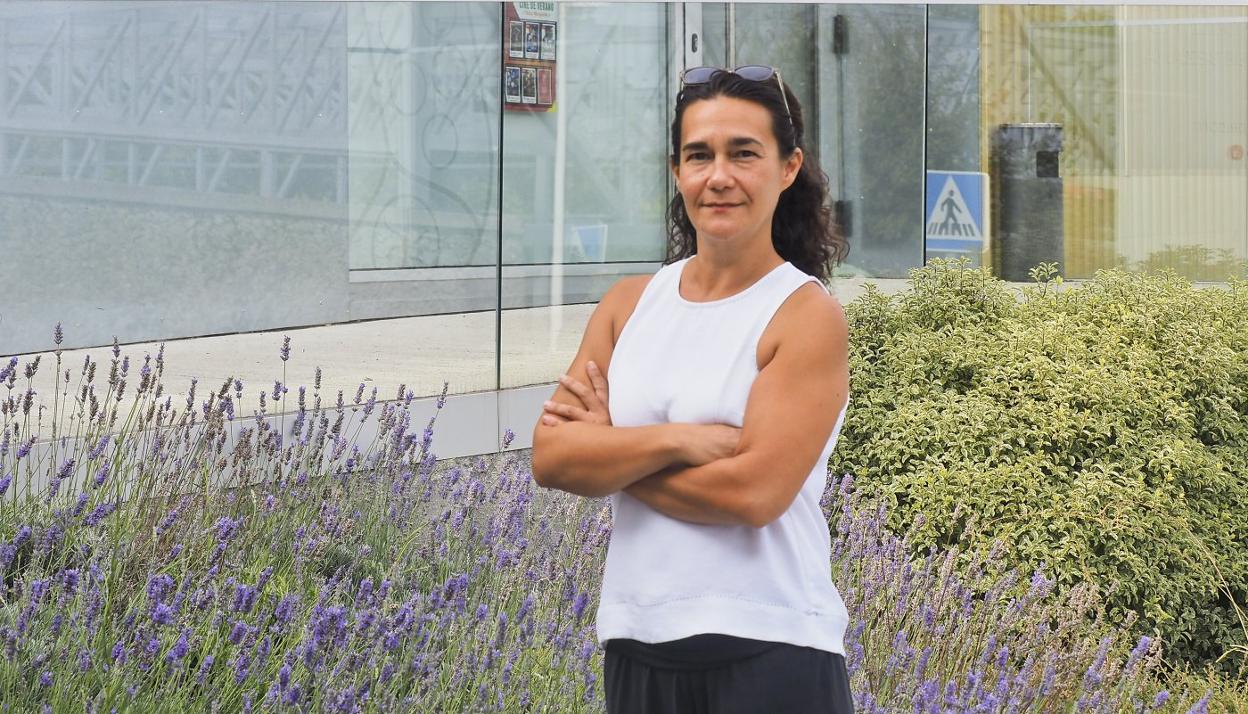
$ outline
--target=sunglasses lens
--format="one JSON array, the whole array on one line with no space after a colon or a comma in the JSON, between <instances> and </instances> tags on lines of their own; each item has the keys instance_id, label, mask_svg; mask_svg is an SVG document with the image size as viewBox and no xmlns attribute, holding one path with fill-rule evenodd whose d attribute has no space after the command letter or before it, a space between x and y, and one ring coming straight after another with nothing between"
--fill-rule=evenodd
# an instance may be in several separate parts
<instances>
[{"instance_id":1,"label":"sunglasses lens","mask_svg":"<svg viewBox=\"0 0 1248 714\"><path fill-rule=\"evenodd\" d=\"M713 67L697 67L686 70L683 76L684 83L689 85L709 82L713 76L723 70Z\"/></svg>"},{"instance_id":2,"label":"sunglasses lens","mask_svg":"<svg viewBox=\"0 0 1248 714\"><path fill-rule=\"evenodd\" d=\"M759 82L768 80L773 76L774 72L773 68L767 66L757 65L747 65L735 69L734 73L747 80Z\"/></svg>"}]
</instances>

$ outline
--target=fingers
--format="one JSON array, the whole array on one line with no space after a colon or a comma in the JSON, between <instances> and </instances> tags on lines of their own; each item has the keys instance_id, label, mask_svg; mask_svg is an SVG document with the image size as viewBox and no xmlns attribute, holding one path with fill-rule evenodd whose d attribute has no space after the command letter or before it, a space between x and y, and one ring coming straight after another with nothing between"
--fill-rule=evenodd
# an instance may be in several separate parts
<instances>
[{"instance_id":1,"label":"fingers","mask_svg":"<svg viewBox=\"0 0 1248 714\"><path fill-rule=\"evenodd\" d=\"M545 401L543 407L544 411L547 412L546 416L564 417L566 419L581 419L587 414L586 410L569 405L552 401Z\"/></svg>"},{"instance_id":2,"label":"fingers","mask_svg":"<svg viewBox=\"0 0 1248 714\"><path fill-rule=\"evenodd\" d=\"M554 426L566 422L567 420L551 414L544 414L541 419L542 423L549 426Z\"/></svg>"},{"instance_id":3,"label":"fingers","mask_svg":"<svg viewBox=\"0 0 1248 714\"><path fill-rule=\"evenodd\" d=\"M580 398L583 404L592 409L594 405L590 398L599 399L599 394L574 378L569 375L561 375L559 379L560 383L571 391Z\"/></svg>"},{"instance_id":4,"label":"fingers","mask_svg":"<svg viewBox=\"0 0 1248 714\"><path fill-rule=\"evenodd\" d=\"M602 375L598 367L592 360L587 363L587 371L595 392L599 399L605 404L608 402L608 384L604 375Z\"/></svg>"}]
</instances>

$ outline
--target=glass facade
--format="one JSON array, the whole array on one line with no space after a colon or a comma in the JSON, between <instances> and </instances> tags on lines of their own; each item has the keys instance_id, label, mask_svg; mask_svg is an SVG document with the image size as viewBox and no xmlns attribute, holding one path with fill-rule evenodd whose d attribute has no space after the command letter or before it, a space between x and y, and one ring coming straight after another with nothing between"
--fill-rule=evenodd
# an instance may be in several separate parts
<instances>
[{"instance_id":1,"label":"glass facade","mask_svg":"<svg viewBox=\"0 0 1248 714\"><path fill-rule=\"evenodd\" d=\"M548 384L570 363L594 304L619 276L654 272L665 255L663 212L673 189L665 158L677 74L686 64L777 65L806 108L811 150L829 176L834 207L852 248L836 277L897 280L932 257L963 255L1015 280L1014 266L1054 259L1066 278L1088 278L1099 268L1173 269L1194 280L1226 280L1248 257L1248 8L1137 6L388 2L231 3L149 2L46 3L20 0L0 5L0 277L7 293L0 311L0 355L46 351L53 323L65 324L67 348L266 332L291 333L352 391L359 380L404 383L421 395L470 393ZM220 346L221 361L238 350Z\"/></svg>"}]
</instances>

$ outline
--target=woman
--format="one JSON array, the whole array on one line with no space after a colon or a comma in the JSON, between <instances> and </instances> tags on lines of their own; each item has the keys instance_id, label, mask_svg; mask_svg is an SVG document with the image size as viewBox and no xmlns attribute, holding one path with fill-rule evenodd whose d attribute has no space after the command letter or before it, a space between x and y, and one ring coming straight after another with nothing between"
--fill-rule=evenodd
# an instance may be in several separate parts
<instances>
[{"instance_id":1,"label":"woman","mask_svg":"<svg viewBox=\"0 0 1248 714\"><path fill-rule=\"evenodd\" d=\"M589 497L611 496L613 522L596 625L606 650L604 679L608 712L852 712L844 659L845 607L830 578L830 536L819 502L848 401L847 328L842 309L823 284L830 264L848 251L829 220L826 178L802 150L804 122L798 101L771 67L750 66L729 70L702 67L684 72L672 127L671 169L679 190L669 209L668 261L655 275L623 278L608 291L591 316L580 350L535 427L531 465L537 484Z\"/></svg>"}]
</instances>

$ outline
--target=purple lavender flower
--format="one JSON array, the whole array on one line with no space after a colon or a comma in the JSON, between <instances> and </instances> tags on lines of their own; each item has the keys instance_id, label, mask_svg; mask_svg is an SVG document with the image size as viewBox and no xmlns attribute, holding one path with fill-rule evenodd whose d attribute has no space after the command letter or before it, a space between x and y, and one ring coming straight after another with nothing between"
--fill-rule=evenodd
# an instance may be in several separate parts
<instances>
[{"instance_id":1,"label":"purple lavender flower","mask_svg":"<svg viewBox=\"0 0 1248 714\"><path fill-rule=\"evenodd\" d=\"M511 428L506 428L504 433L503 448L504 450L508 448L514 439L515 435Z\"/></svg>"},{"instance_id":2,"label":"purple lavender flower","mask_svg":"<svg viewBox=\"0 0 1248 714\"><path fill-rule=\"evenodd\" d=\"M84 492L81 493L76 502L75 506L72 510L72 517L79 517L85 508L89 499L88 494Z\"/></svg>"},{"instance_id":3,"label":"purple lavender flower","mask_svg":"<svg viewBox=\"0 0 1248 714\"><path fill-rule=\"evenodd\" d=\"M55 324L53 338L54 336L54 344L58 345L62 344L63 338L63 333L62 326L60 322Z\"/></svg>"},{"instance_id":4,"label":"purple lavender flower","mask_svg":"<svg viewBox=\"0 0 1248 714\"><path fill-rule=\"evenodd\" d=\"M215 659L213 655L210 654L205 656L198 671L196 678L197 682L202 685L209 671L212 669Z\"/></svg>"},{"instance_id":5,"label":"purple lavender flower","mask_svg":"<svg viewBox=\"0 0 1248 714\"><path fill-rule=\"evenodd\" d=\"M292 617L293 613L299 602L299 596L292 594L288 594L281 599L275 609L274 614L274 626L277 630L288 624Z\"/></svg>"},{"instance_id":6,"label":"purple lavender flower","mask_svg":"<svg viewBox=\"0 0 1248 714\"><path fill-rule=\"evenodd\" d=\"M79 672L84 673L90 670L92 663L90 652L86 648L79 650L77 662Z\"/></svg>"},{"instance_id":7,"label":"purple lavender flower","mask_svg":"<svg viewBox=\"0 0 1248 714\"><path fill-rule=\"evenodd\" d=\"M174 623L174 613L171 607L163 603L158 603L155 608L151 616L152 621L158 625L168 625Z\"/></svg>"},{"instance_id":8,"label":"purple lavender flower","mask_svg":"<svg viewBox=\"0 0 1248 714\"><path fill-rule=\"evenodd\" d=\"M1208 714L1208 706L1210 697L1210 693L1207 693L1188 710L1187 714Z\"/></svg>"},{"instance_id":9,"label":"purple lavender flower","mask_svg":"<svg viewBox=\"0 0 1248 714\"><path fill-rule=\"evenodd\" d=\"M97 505L84 519L84 524L90 527L96 526L106 517L116 510L116 503L106 502Z\"/></svg>"},{"instance_id":10,"label":"purple lavender flower","mask_svg":"<svg viewBox=\"0 0 1248 714\"><path fill-rule=\"evenodd\" d=\"M1148 650L1151 643L1151 639L1148 635L1143 635L1131 653L1125 668L1129 671L1133 669L1140 659Z\"/></svg>"},{"instance_id":11,"label":"purple lavender flower","mask_svg":"<svg viewBox=\"0 0 1248 714\"><path fill-rule=\"evenodd\" d=\"M235 673L234 680L236 685L240 685L246 680L250 670L250 657L244 652L240 652L235 659Z\"/></svg>"},{"instance_id":12,"label":"purple lavender flower","mask_svg":"<svg viewBox=\"0 0 1248 714\"><path fill-rule=\"evenodd\" d=\"M88 459L93 460L99 458L103 453L112 439L110 435L106 435L101 438L88 454Z\"/></svg>"},{"instance_id":13,"label":"purple lavender flower","mask_svg":"<svg viewBox=\"0 0 1248 714\"><path fill-rule=\"evenodd\" d=\"M176 585L176 581L169 574L158 574L149 578L146 591L149 601L153 603L158 603L163 601L165 595L171 592Z\"/></svg>"},{"instance_id":14,"label":"purple lavender flower","mask_svg":"<svg viewBox=\"0 0 1248 714\"><path fill-rule=\"evenodd\" d=\"M4 382L11 379L16 373L16 369L18 365L19 361L18 357L15 356L11 357L7 366L2 370L0 370L0 382Z\"/></svg>"},{"instance_id":15,"label":"purple lavender flower","mask_svg":"<svg viewBox=\"0 0 1248 714\"><path fill-rule=\"evenodd\" d=\"M1084 680L1084 687L1091 690L1102 682L1102 669L1105 663L1109 647L1112 640L1107 636L1102 639L1094 660L1085 673Z\"/></svg>"},{"instance_id":16,"label":"purple lavender flower","mask_svg":"<svg viewBox=\"0 0 1248 714\"><path fill-rule=\"evenodd\" d=\"M30 600L32 604L36 604L42 601L48 592L50 583L49 579L36 579L31 583L30 592Z\"/></svg>"},{"instance_id":17,"label":"purple lavender flower","mask_svg":"<svg viewBox=\"0 0 1248 714\"><path fill-rule=\"evenodd\" d=\"M573 612L575 619L579 622L588 604L588 597L584 592L578 593L573 604Z\"/></svg>"},{"instance_id":18,"label":"purple lavender flower","mask_svg":"<svg viewBox=\"0 0 1248 714\"><path fill-rule=\"evenodd\" d=\"M12 474L9 474L0 479L0 496L3 496L7 489L10 485L13 479Z\"/></svg>"},{"instance_id":19,"label":"purple lavender flower","mask_svg":"<svg viewBox=\"0 0 1248 714\"><path fill-rule=\"evenodd\" d=\"M166 655L166 659L171 662L176 662L182 660L188 652L189 648L189 639L190 629L184 627L174 645Z\"/></svg>"},{"instance_id":20,"label":"purple lavender flower","mask_svg":"<svg viewBox=\"0 0 1248 714\"><path fill-rule=\"evenodd\" d=\"M108 475L110 467L110 463L104 462L95 474L93 482L95 487L99 487L102 486Z\"/></svg>"},{"instance_id":21,"label":"purple lavender flower","mask_svg":"<svg viewBox=\"0 0 1248 714\"><path fill-rule=\"evenodd\" d=\"M261 591L265 586L273 574L273 567L268 565L260 574L257 581L256 588L257 591Z\"/></svg>"},{"instance_id":22,"label":"purple lavender flower","mask_svg":"<svg viewBox=\"0 0 1248 714\"><path fill-rule=\"evenodd\" d=\"M256 589L251 586L244 584L239 584L236 587L232 609L237 612L246 613L250 611L256 600L258 593Z\"/></svg>"},{"instance_id":23,"label":"purple lavender flower","mask_svg":"<svg viewBox=\"0 0 1248 714\"><path fill-rule=\"evenodd\" d=\"M236 620L229 636L229 640L232 644L237 645L241 643L248 633L250 628L246 623L240 620Z\"/></svg>"},{"instance_id":24,"label":"purple lavender flower","mask_svg":"<svg viewBox=\"0 0 1248 714\"><path fill-rule=\"evenodd\" d=\"M127 648L126 648L123 640L118 640L115 644L112 650L112 660L117 666L124 665L127 659Z\"/></svg>"},{"instance_id":25,"label":"purple lavender flower","mask_svg":"<svg viewBox=\"0 0 1248 714\"><path fill-rule=\"evenodd\" d=\"M51 671L45 671L40 675L40 685L43 687L51 687L53 680L53 675Z\"/></svg>"},{"instance_id":26,"label":"purple lavender flower","mask_svg":"<svg viewBox=\"0 0 1248 714\"><path fill-rule=\"evenodd\" d=\"M523 621L534 605L534 600L532 595L526 595L525 599L522 603L520 608L517 613L516 622L518 625Z\"/></svg>"},{"instance_id":27,"label":"purple lavender flower","mask_svg":"<svg viewBox=\"0 0 1248 714\"><path fill-rule=\"evenodd\" d=\"M181 504L180 502L178 505L171 509L164 519L157 525L156 531L157 535L163 535L163 533L169 530L179 517Z\"/></svg>"},{"instance_id":28,"label":"purple lavender flower","mask_svg":"<svg viewBox=\"0 0 1248 714\"><path fill-rule=\"evenodd\" d=\"M66 569L63 573L62 582L62 586L66 596L71 597L75 594L80 577L80 573L78 569Z\"/></svg>"},{"instance_id":29,"label":"purple lavender flower","mask_svg":"<svg viewBox=\"0 0 1248 714\"><path fill-rule=\"evenodd\" d=\"M355 607L362 608L371 606L373 601L372 595L373 587L373 582L371 577L366 577L360 582L355 599Z\"/></svg>"},{"instance_id":30,"label":"purple lavender flower","mask_svg":"<svg viewBox=\"0 0 1248 714\"><path fill-rule=\"evenodd\" d=\"M223 516L215 522L213 528L215 532L217 542L223 545L233 538L242 523L242 517L236 520L232 519L227 516Z\"/></svg>"}]
</instances>

